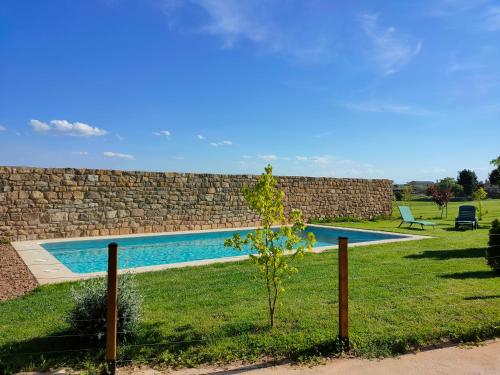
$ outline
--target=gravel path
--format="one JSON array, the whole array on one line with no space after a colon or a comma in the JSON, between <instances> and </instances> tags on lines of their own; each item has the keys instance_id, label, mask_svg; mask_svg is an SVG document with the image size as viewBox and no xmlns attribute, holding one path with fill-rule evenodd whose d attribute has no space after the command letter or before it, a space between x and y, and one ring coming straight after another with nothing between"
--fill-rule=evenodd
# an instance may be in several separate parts
<instances>
[{"instance_id":1,"label":"gravel path","mask_svg":"<svg viewBox=\"0 0 500 375\"><path fill-rule=\"evenodd\" d=\"M11 299L26 294L38 286L38 284L27 267L10 244L0 244L0 301Z\"/></svg>"}]
</instances>

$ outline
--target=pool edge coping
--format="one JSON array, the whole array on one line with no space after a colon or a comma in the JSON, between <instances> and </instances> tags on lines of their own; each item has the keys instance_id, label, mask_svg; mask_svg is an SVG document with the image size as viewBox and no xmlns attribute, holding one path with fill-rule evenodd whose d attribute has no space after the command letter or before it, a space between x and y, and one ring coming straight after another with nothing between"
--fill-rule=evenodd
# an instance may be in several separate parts
<instances>
[{"instance_id":1,"label":"pool edge coping","mask_svg":"<svg viewBox=\"0 0 500 375\"><path fill-rule=\"evenodd\" d=\"M11 244L37 281L41 285L81 280L98 277L106 276L106 271L87 273L74 273L49 252L43 248L41 244L78 241L98 240L162 236L181 234L189 234L238 231L239 230L253 230L259 227L239 227L237 228L228 228L186 231L177 231L120 235L93 236L66 238L16 241ZM197 260L192 261L131 268L119 270L119 274L128 273L138 273L158 271L169 269L233 262L249 259L249 255L240 255L231 257ZM397 242L401 242L426 239L433 237L385 231L361 229L317 224L306 224L314 227L373 233L398 235L403 237L348 244L350 247L365 246ZM319 253L329 250L337 249L338 245L315 247L311 253Z\"/></svg>"}]
</instances>

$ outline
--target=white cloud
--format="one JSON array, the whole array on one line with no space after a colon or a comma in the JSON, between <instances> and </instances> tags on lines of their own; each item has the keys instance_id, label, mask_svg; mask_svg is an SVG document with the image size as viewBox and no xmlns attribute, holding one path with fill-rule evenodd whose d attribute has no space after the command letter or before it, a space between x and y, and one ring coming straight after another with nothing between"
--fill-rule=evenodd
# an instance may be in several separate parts
<instances>
[{"instance_id":1,"label":"white cloud","mask_svg":"<svg viewBox=\"0 0 500 375\"><path fill-rule=\"evenodd\" d=\"M206 139L203 135L199 134L195 136L197 137L196 138L199 140L205 140Z\"/></svg>"},{"instance_id":2,"label":"white cloud","mask_svg":"<svg viewBox=\"0 0 500 375\"><path fill-rule=\"evenodd\" d=\"M110 158L116 158L130 160L135 160L135 158L133 155L121 153L117 153L108 151L103 153L104 156Z\"/></svg>"},{"instance_id":3,"label":"white cloud","mask_svg":"<svg viewBox=\"0 0 500 375\"><path fill-rule=\"evenodd\" d=\"M35 119L31 119L33 120L30 120L30 124L35 131L40 132L47 132L51 130L51 128L48 124Z\"/></svg>"},{"instance_id":4,"label":"white cloud","mask_svg":"<svg viewBox=\"0 0 500 375\"><path fill-rule=\"evenodd\" d=\"M276 162L279 166L276 171L281 175L321 176L348 177L371 178L385 178L386 176L383 170L371 164L345 159L338 159L332 155L324 154L326 155L312 156L298 155L294 157L284 157L271 154L267 155L259 154L254 157L250 156L237 161L243 173L259 173L262 167L262 163L258 159L268 162Z\"/></svg>"},{"instance_id":5,"label":"white cloud","mask_svg":"<svg viewBox=\"0 0 500 375\"><path fill-rule=\"evenodd\" d=\"M117 133L116 136L116 138L120 141L122 141L126 138Z\"/></svg>"},{"instance_id":6,"label":"white cloud","mask_svg":"<svg viewBox=\"0 0 500 375\"><path fill-rule=\"evenodd\" d=\"M395 104L391 103L375 102L342 102L338 104L350 110L362 112L383 113L388 113L404 115L415 115L420 116L431 115L433 112L426 109L407 105Z\"/></svg>"},{"instance_id":7,"label":"white cloud","mask_svg":"<svg viewBox=\"0 0 500 375\"><path fill-rule=\"evenodd\" d=\"M186 158L183 156L175 156L174 159L179 160L183 160Z\"/></svg>"},{"instance_id":8,"label":"white cloud","mask_svg":"<svg viewBox=\"0 0 500 375\"><path fill-rule=\"evenodd\" d=\"M204 27L205 31L211 34L223 36L223 48L232 48L237 40L241 38L247 39L254 42L264 42L269 36L270 31L268 26L260 20L254 15L255 9L250 6L246 6L238 1L200 0L198 3L209 15L211 19L210 23Z\"/></svg>"},{"instance_id":9,"label":"white cloud","mask_svg":"<svg viewBox=\"0 0 500 375\"><path fill-rule=\"evenodd\" d=\"M51 133L63 135L76 136L82 136L86 137L93 136L102 136L107 134L108 132L102 129L95 127L89 125L84 123L78 122L71 123L66 120L51 120L50 123L43 122L35 119L30 120L31 127L37 132L42 133Z\"/></svg>"},{"instance_id":10,"label":"white cloud","mask_svg":"<svg viewBox=\"0 0 500 375\"><path fill-rule=\"evenodd\" d=\"M269 1L262 1L192 0L163 0L163 10L167 16L171 27L181 28L180 22L183 9L191 7L198 7L207 17L207 21L196 26L190 25L190 32L195 31L220 38L222 42L221 49L231 49L235 48L244 42L250 42L259 48L259 52L280 55L288 59L301 63L325 64L331 61L335 50L335 33L332 29L332 22L320 28L313 27L313 21L300 15L292 22L283 22L279 15L283 12L284 3Z\"/></svg>"},{"instance_id":11,"label":"white cloud","mask_svg":"<svg viewBox=\"0 0 500 375\"><path fill-rule=\"evenodd\" d=\"M421 174L432 175L434 176L437 175L445 173L447 171L446 169L441 167L433 166L433 167L426 169L424 169L420 170Z\"/></svg>"},{"instance_id":12,"label":"white cloud","mask_svg":"<svg viewBox=\"0 0 500 375\"><path fill-rule=\"evenodd\" d=\"M267 154L261 155L263 154L259 154L256 156L260 159L267 161L273 161L278 159L277 155L271 154Z\"/></svg>"},{"instance_id":13,"label":"white cloud","mask_svg":"<svg viewBox=\"0 0 500 375\"><path fill-rule=\"evenodd\" d=\"M330 163L331 159L332 158L328 155L324 155L322 156L296 156L295 159L299 161L309 161L316 164L326 164Z\"/></svg>"},{"instance_id":14,"label":"white cloud","mask_svg":"<svg viewBox=\"0 0 500 375\"><path fill-rule=\"evenodd\" d=\"M459 62L455 61L451 63L448 65L446 72L451 74L459 72L468 72L478 70L484 67L484 65L476 63L468 62Z\"/></svg>"},{"instance_id":15,"label":"white cloud","mask_svg":"<svg viewBox=\"0 0 500 375\"><path fill-rule=\"evenodd\" d=\"M84 156L90 154L86 151L73 151L72 153L73 155L77 155Z\"/></svg>"},{"instance_id":16,"label":"white cloud","mask_svg":"<svg viewBox=\"0 0 500 375\"><path fill-rule=\"evenodd\" d=\"M324 155L322 156L302 157L301 161L305 159L306 163L298 163L299 171L304 171L301 173L307 175L324 176L347 177L360 177L364 178L371 177L381 177L385 174L383 171L368 163L358 162L346 159L338 159L330 155ZM311 162L314 166L314 168L311 167Z\"/></svg>"},{"instance_id":17,"label":"white cloud","mask_svg":"<svg viewBox=\"0 0 500 375\"><path fill-rule=\"evenodd\" d=\"M394 27L383 27L379 25L379 14L366 13L361 16L362 27L365 33L369 38L373 47L373 59L385 75L393 74L399 70L419 54L422 48L422 42L400 32Z\"/></svg>"},{"instance_id":18,"label":"white cloud","mask_svg":"<svg viewBox=\"0 0 500 375\"><path fill-rule=\"evenodd\" d=\"M216 142L210 142L210 145L214 147L225 146L229 146L233 144L232 141L226 140L222 140L224 141Z\"/></svg>"},{"instance_id":19,"label":"white cloud","mask_svg":"<svg viewBox=\"0 0 500 375\"><path fill-rule=\"evenodd\" d=\"M170 131L166 130L160 130L162 131L154 132L153 133L154 135L159 136L170 137L171 135Z\"/></svg>"},{"instance_id":20,"label":"white cloud","mask_svg":"<svg viewBox=\"0 0 500 375\"><path fill-rule=\"evenodd\" d=\"M0 133L2 131L6 131L7 129L5 126L1 125L0 126Z\"/></svg>"}]
</instances>

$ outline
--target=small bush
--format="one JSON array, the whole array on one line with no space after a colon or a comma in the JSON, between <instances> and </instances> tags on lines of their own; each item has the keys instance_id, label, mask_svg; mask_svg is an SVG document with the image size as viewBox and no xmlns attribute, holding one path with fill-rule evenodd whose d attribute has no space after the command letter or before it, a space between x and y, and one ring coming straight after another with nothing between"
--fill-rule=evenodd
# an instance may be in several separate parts
<instances>
[{"instance_id":1,"label":"small bush","mask_svg":"<svg viewBox=\"0 0 500 375\"><path fill-rule=\"evenodd\" d=\"M395 190L394 193L394 197L396 201L402 201L403 197L403 193L401 191L397 190Z\"/></svg>"},{"instance_id":2,"label":"small bush","mask_svg":"<svg viewBox=\"0 0 500 375\"><path fill-rule=\"evenodd\" d=\"M486 257L489 265L495 272L500 272L500 221L496 218L492 223L491 228L489 232L489 248L487 248L487 253Z\"/></svg>"},{"instance_id":3,"label":"small bush","mask_svg":"<svg viewBox=\"0 0 500 375\"><path fill-rule=\"evenodd\" d=\"M105 336L106 331L107 301L107 280L103 278L82 281L78 287L71 289L71 297L74 302L74 307L69 313L67 320L73 330L91 339L102 340ZM129 275L120 275L118 282L118 334L120 339L125 339L132 336L136 333L141 313L142 298L137 290L133 276Z\"/></svg>"},{"instance_id":4,"label":"small bush","mask_svg":"<svg viewBox=\"0 0 500 375\"><path fill-rule=\"evenodd\" d=\"M6 245L10 244L10 241L6 238L0 237L0 245Z\"/></svg>"}]
</instances>

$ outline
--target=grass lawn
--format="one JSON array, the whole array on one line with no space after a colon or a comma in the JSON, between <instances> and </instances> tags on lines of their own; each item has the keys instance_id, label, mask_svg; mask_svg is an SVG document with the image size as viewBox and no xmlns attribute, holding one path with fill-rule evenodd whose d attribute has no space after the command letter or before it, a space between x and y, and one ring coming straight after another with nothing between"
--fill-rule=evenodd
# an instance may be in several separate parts
<instances>
[{"instance_id":1,"label":"grass lawn","mask_svg":"<svg viewBox=\"0 0 500 375\"><path fill-rule=\"evenodd\" d=\"M137 275L137 282L144 295L144 308L142 328L137 338L119 348L119 359L190 366L205 362L252 360L265 356L288 357L297 360L337 354L337 253L333 251L320 254L309 254L298 264L300 271L285 283L286 290L277 314L277 328L271 331L267 327L265 289L254 265L247 261L171 270ZM339 223L334 225L434 236L425 240L350 248L350 336L355 353L361 356L379 356L392 355L446 341L471 341L500 336L500 278L488 269L484 256L489 224L495 217L500 217L500 200L487 200L483 205L487 212L479 230L455 231L452 225L459 203L451 203L447 220L437 220L440 211L431 202L410 202L416 218L430 219L438 223L437 229L398 229L397 208L393 220L371 222ZM72 337L64 320L67 312L71 307L68 296L72 283L40 287L31 294L15 300L0 303L0 372L52 366L63 364L86 366L95 359L102 360L103 350L64 352L75 349L86 349L90 346Z\"/></svg>"}]
</instances>

